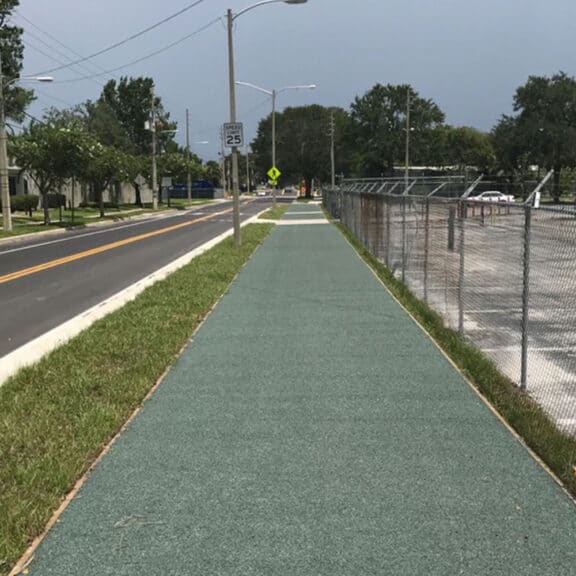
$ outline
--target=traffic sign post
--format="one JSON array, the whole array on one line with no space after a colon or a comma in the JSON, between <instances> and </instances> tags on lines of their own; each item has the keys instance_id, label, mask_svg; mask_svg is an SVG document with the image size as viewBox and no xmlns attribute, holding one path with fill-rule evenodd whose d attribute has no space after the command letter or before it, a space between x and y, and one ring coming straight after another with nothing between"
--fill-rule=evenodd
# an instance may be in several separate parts
<instances>
[{"instance_id":1,"label":"traffic sign post","mask_svg":"<svg viewBox=\"0 0 576 576\"><path fill-rule=\"evenodd\" d=\"M225 123L223 127L224 139L224 145L229 148L233 148L244 147L243 123Z\"/></svg>"}]
</instances>

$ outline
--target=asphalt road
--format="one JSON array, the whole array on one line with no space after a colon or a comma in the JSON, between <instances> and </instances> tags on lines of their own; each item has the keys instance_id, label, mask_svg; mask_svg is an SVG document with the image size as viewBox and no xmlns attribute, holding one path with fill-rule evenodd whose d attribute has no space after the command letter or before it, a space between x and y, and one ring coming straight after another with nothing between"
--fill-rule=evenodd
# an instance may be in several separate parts
<instances>
[{"instance_id":1,"label":"asphalt road","mask_svg":"<svg viewBox=\"0 0 576 576\"><path fill-rule=\"evenodd\" d=\"M24 240L15 244L0 244L0 357L8 353L95 305L231 228L232 224L232 202L213 204L194 211L181 211L158 217L71 232L63 236ZM241 205L241 217L243 221L271 206L271 198L259 198Z\"/></svg>"}]
</instances>

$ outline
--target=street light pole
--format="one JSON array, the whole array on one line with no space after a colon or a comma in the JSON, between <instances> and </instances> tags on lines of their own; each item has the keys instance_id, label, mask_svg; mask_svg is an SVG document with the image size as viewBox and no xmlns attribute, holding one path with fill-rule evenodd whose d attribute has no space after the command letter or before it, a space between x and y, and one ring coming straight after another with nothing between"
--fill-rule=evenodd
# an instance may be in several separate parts
<instances>
[{"instance_id":1,"label":"street light pole","mask_svg":"<svg viewBox=\"0 0 576 576\"><path fill-rule=\"evenodd\" d=\"M272 97L272 167L277 168L276 164L277 160L276 155L276 98L279 93L287 90L310 89L315 89L317 85L313 84L307 85L287 86L277 90L275 89L271 90L260 87L250 83L237 81L236 84L250 87L259 91L267 94ZM273 201L275 207L276 205L276 184L273 187Z\"/></svg>"},{"instance_id":2,"label":"street light pole","mask_svg":"<svg viewBox=\"0 0 576 576\"><path fill-rule=\"evenodd\" d=\"M276 90L272 90L272 166L276 168L276 94L277 94ZM277 184L273 184L273 206L275 209L277 201L276 194L277 196Z\"/></svg>"},{"instance_id":3,"label":"street light pole","mask_svg":"<svg viewBox=\"0 0 576 576\"><path fill-rule=\"evenodd\" d=\"M229 71L230 123L236 123L236 102L235 93L233 39L233 26L234 20L243 14L253 9L263 5L274 3L283 2L287 4L302 4L307 2L307 0L262 0L243 9L234 15L231 9L227 10L228 61ZM240 232L239 188L238 163L238 151L237 147L232 147L232 180L234 241L236 246L240 246L241 241Z\"/></svg>"}]
</instances>

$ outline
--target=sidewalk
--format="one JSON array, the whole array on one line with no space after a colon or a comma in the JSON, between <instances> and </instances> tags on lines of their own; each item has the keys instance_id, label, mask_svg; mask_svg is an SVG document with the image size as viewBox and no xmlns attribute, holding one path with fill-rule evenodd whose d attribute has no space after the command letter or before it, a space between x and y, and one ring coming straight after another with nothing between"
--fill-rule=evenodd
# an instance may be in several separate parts
<instances>
[{"instance_id":1,"label":"sidewalk","mask_svg":"<svg viewBox=\"0 0 576 576\"><path fill-rule=\"evenodd\" d=\"M317 205L293 205L283 220L252 259L153 396L97 467L38 550L28 569L31 575L196 575L321 576L398 575L567 575L576 573L576 506L475 394L422 331L395 302L334 227L317 221L323 218Z\"/></svg>"}]
</instances>

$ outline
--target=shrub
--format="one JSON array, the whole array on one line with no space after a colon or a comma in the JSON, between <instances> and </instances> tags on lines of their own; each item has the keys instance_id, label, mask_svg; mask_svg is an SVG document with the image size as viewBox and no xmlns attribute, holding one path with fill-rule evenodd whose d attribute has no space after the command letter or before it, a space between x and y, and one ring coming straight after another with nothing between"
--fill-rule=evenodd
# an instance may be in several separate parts
<instances>
[{"instance_id":1,"label":"shrub","mask_svg":"<svg viewBox=\"0 0 576 576\"><path fill-rule=\"evenodd\" d=\"M38 209L39 200L39 196L35 195L25 194L19 194L11 197L11 208L13 212L18 211L26 212L32 217L32 211Z\"/></svg>"}]
</instances>

